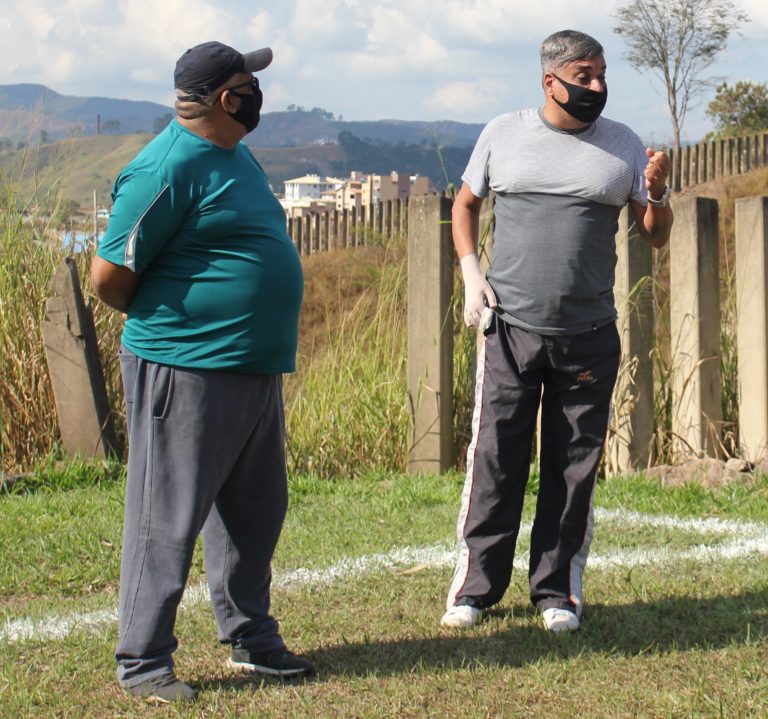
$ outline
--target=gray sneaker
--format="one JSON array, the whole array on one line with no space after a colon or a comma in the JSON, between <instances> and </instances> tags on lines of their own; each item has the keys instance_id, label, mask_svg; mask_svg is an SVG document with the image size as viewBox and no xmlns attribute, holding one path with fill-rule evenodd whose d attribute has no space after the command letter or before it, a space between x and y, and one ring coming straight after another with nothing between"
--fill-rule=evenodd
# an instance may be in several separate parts
<instances>
[{"instance_id":1,"label":"gray sneaker","mask_svg":"<svg viewBox=\"0 0 768 719\"><path fill-rule=\"evenodd\" d=\"M256 673L279 677L289 677L308 676L314 673L314 667L310 661L294 654L284 647L280 647L272 650L257 652L241 647L234 647L228 662L229 666L240 669L245 669Z\"/></svg>"},{"instance_id":2,"label":"gray sneaker","mask_svg":"<svg viewBox=\"0 0 768 719\"><path fill-rule=\"evenodd\" d=\"M165 673L150 678L136 685L124 687L127 692L132 695L161 703L182 702L191 702L196 699L197 691L190 686L182 682L172 673Z\"/></svg>"}]
</instances>

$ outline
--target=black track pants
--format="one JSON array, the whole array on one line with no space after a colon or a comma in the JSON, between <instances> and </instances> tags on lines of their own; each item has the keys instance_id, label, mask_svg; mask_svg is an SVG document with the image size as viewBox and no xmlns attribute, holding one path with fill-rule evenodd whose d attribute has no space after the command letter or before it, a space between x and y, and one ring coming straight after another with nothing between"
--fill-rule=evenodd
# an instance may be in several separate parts
<instances>
[{"instance_id":1,"label":"black track pants","mask_svg":"<svg viewBox=\"0 0 768 719\"><path fill-rule=\"evenodd\" d=\"M592 536L592 498L596 474L607 431L611 397L619 365L620 343L614 323L577 335L537 335L494 318L478 361L472 441L468 449L467 472L457 526L460 553L446 606L469 604L483 609L499 602L509 585L530 463L536 419L540 401L542 406L540 485L532 533L529 572L531 601L540 608L560 607L581 613L583 572Z\"/></svg>"}]
</instances>

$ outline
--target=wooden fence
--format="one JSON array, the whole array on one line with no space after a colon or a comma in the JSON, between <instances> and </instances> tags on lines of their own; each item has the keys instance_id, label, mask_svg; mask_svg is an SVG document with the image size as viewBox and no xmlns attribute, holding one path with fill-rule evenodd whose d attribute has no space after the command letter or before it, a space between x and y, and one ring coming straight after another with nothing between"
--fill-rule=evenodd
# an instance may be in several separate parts
<instances>
[{"instance_id":1,"label":"wooden fence","mask_svg":"<svg viewBox=\"0 0 768 719\"><path fill-rule=\"evenodd\" d=\"M683 147L678 163L675 151L671 149L667 151L670 156L672 170L669 183L672 188L677 191L719 178L742 174L754 169L768 165L768 131L731 138L713 140Z\"/></svg>"},{"instance_id":2,"label":"wooden fence","mask_svg":"<svg viewBox=\"0 0 768 719\"><path fill-rule=\"evenodd\" d=\"M407 214L408 200L386 200L385 202L360 207L359 211L341 210L330 210L316 213L299 218L288 218L287 223L288 234L301 255L309 255L334 249L354 247L370 243L374 240L389 239L396 234L405 234L407 230Z\"/></svg>"},{"instance_id":3,"label":"wooden fence","mask_svg":"<svg viewBox=\"0 0 768 719\"><path fill-rule=\"evenodd\" d=\"M693 457L722 457L723 439L721 356L720 274L718 205L714 199L693 196L674 199L675 221L670 242L670 325L668 341L671 355L671 370L665 381L671 385L671 427L665 428L675 461ZM409 393L413 416L413 433L409 465L412 469L440 471L451 465L451 426L443 414L451 412L451 367L453 348L450 294L446 290L455 270L449 233L450 201L437 196L413 199L410 214L421 217L409 231ZM635 233L626 207L622 214L616 239L618 260L614 291L623 351L622 367L614 398L614 413L606 455L609 472L629 472L655 465L655 441L659 431L654 404L655 379L652 353L659 340L650 289L654 250ZM768 440L768 196L736 200L736 346L738 357L738 453L749 462L767 458Z\"/></svg>"},{"instance_id":4,"label":"wooden fence","mask_svg":"<svg viewBox=\"0 0 768 719\"><path fill-rule=\"evenodd\" d=\"M407 233L408 200L388 200L381 203L363 206L356 211L346 210L329 210L287 220L288 233L301 255L308 255L333 249L353 247L370 243L373 238L388 239L395 234ZM678 163L674 149L667 150L671 161L670 186L676 191L720 178L742 174L756 168L768 166L768 131L738 137L713 140L683 147ZM441 193L442 198L448 193Z\"/></svg>"}]
</instances>

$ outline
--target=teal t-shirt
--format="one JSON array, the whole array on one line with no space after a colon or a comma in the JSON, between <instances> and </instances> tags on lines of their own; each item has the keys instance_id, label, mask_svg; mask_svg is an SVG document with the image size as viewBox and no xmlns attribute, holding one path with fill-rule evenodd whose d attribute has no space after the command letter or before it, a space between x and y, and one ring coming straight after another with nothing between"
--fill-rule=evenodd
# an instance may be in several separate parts
<instances>
[{"instance_id":1,"label":"teal t-shirt","mask_svg":"<svg viewBox=\"0 0 768 719\"><path fill-rule=\"evenodd\" d=\"M269 186L267 176L246 146L240 143L233 149L220 148L174 121L126 166L115 183L109 226L99 246L97 255L115 264L127 267L140 275L139 285L128 309L122 342L131 352L150 361L181 367L270 374L294 371L299 315L303 292L303 275L299 256L287 233L285 213Z\"/></svg>"}]
</instances>

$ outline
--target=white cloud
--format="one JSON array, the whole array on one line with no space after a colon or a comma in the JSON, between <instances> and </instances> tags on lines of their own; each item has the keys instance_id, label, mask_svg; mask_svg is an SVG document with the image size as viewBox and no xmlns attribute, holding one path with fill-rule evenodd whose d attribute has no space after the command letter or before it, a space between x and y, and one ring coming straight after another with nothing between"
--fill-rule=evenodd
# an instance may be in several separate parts
<instances>
[{"instance_id":1,"label":"white cloud","mask_svg":"<svg viewBox=\"0 0 768 719\"><path fill-rule=\"evenodd\" d=\"M551 32L568 26L590 32L606 46L611 90L610 115L636 127L640 132L665 131L669 121L664 111L650 111L659 106L658 94L623 58L624 42L612 32L614 12L625 0L606 0L598 13L584 14L583 8L567 0L523 3L506 0L335 0L277 0L268 4L241 0L4 0L0 9L0 84L39 82L63 94L120 97L170 103L173 66L183 50L199 42L216 38L245 51L268 45L275 51L275 62L264 74L267 108L278 109L292 103L309 107L320 106L351 119L394 117L406 119L458 119L482 122L499 112L539 104L538 43ZM743 78L762 83L768 81L768 4L763 0L737 0L737 7L748 12L752 21L743 27L744 41L735 35L714 71L732 82ZM635 102L649 110L638 112Z\"/></svg>"},{"instance_id":2,"label":"white cloud","mask_svg":"<svg viewBox=\"0 0 768 719\"><path fill-rule=\"evenodd\" d=\"M502 83L494 81L480 81L476 82L460 81L444 85L437 89L424 99L422 106L425 112L445 112L452 116L471 114L478 110L485 110L488 116L499 106L499 100L503 97L507 87Z\"/></svg>"}]
</instances>

